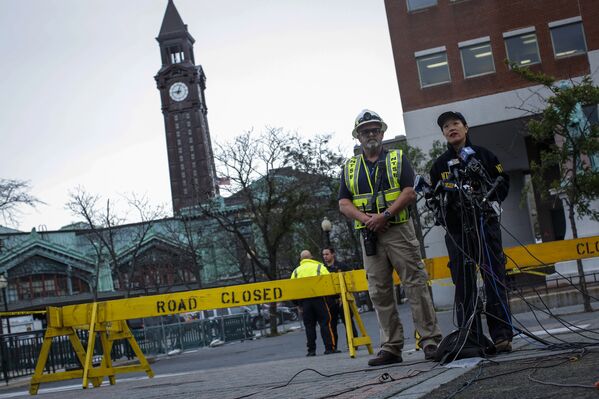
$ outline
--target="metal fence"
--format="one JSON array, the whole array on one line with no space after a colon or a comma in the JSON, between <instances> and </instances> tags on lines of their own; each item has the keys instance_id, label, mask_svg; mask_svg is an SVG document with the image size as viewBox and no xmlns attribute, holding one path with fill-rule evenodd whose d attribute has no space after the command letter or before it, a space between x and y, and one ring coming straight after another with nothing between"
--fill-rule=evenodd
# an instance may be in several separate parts
<instances>
[{"instance_id":1,"label":"metal fence","mask_svg":"<svg viewBox=\"0 0 599 399\"><path fill-rule=\"evenodd\" d=\"M249 314L240 314L204 320L195 320L170 324L161 324L132 330L134 336L144 354L153 354L168 353L174 350L182 350L207 346L217 340L225 342L248 339L254 337ZM0 362L2 370L2 378L7 382L11 379L33 374L44 336L44 330L21 333L17 333L0 336ZM68 337L58 337L53 340L45 371L50 372L80 368L80 363L77 358ZM111 360L132 359L134 354L128 342L121 340L114 343L111 353ZM101 343L96 339L93 362L98 365L101 361ZM88 341L88 331L79 330L78 334L85 348Z\"/></svg>"}]
</instances>

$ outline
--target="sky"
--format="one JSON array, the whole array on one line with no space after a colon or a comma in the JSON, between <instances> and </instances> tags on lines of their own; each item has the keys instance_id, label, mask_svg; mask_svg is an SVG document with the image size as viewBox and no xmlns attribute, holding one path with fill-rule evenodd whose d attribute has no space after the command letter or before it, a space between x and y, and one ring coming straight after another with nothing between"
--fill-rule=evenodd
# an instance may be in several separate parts
<instances>
[{"instance_id":1,"label":"sky","mask_svg":"<svg viewBox=\"0 0 599 399\"><path fill-rule=\"evenodd\" d=\"M123 205L123 194L145 195L153 204L163 204L172 211L164 124L159 96L154 77L161 66L159 48L156 40L168 0L0 0L0 74L2 86L0 101L0 178L30 181L31 193L46 203L34 209L23 209L18 226L0 220L1 224L27 231L33 228L54 230L78 220L64 208L70 194L77 186ZM201 64L207 76L206 98L212 142L223 144L247 130L263 131L266 126L280 127L308 138L318 134L333 134L333 145L349 156L354 143L351 134L354 118L364 107L378 112L389 125L386 139L404 133L402 112L383 0L175 0L175 4L195 41L194 50L196 63Z\"/></svg>"}]
</instances>

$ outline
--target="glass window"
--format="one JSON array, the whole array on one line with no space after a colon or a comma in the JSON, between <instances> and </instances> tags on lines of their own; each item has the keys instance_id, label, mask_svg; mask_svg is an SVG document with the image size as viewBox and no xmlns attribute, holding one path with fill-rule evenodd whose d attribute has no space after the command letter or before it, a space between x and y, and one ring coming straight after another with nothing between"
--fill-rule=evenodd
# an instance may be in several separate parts
<instances>
[{"instance_id":1,"label":"glass window","mask_svg":"<svg viewBox=\"0 0 599 399\"><path fill-rule=\"evenodd\" d=\"M417 57L417 62L421 86L421 87L425 87L443 83L450 82L450 77L446 51L425 56Z\"/></svg>"},{"instance_id":2,"label":"glass window","mask_svg":"<svg viewBox=\"0 0 599 399\"><path fill-rule=\"evenodd\" d=\"M556 58L565 57L578 54L586 53L586 45L584 36L583 27L581 22L569 24L555 27L550 29L554 52Z\"/></svg>"},{"instance_id":3,"label":"glass window","mask_svg":"<svg viewBox=\"0 0 599 399\"><path fill-rule=\"evenodd\" d=\"M433 6L437 5L437 0L407 0L408 11L413 11Z\"/></svg>"},{"instance_id":4,"label":"glass window","mask_svg":"<svg viewBox=\"0 0 599 399\"><path fill-rule=\"evenodd\" d=\"M505 38L508 59L513 62L521 66L529 65L533 64L540 63L539 49L538 48L536 33L534 32L523 34Z\"/></svg>"},{"instance_id":5,"label":"glass window","mask_svg":"<svg viewBox=\"0 0 599 399\"><path fill-rule=\"evenodd\" d=\"M489 42L462 47L460 50L464 73L465 78L495 72L495 68L491 46Z\"/></svg>"}]
</instances>

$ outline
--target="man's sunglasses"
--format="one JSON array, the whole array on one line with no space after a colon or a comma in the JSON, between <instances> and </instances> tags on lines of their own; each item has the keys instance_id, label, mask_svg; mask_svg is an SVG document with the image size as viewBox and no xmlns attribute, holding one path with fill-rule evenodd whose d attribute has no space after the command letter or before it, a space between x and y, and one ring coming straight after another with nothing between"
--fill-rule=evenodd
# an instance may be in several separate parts
<instances>
[{"instance_id":1,"label":"man's sunglasses","mask_svg":"<svg viewBox=\"0 0 599 399\"><path fill-rule=\"evenodd\" d=\"M379 128L373 128L369 129L360 130L359 135L363 137L367 137L371 135L371 134L376 135L380 134L381 133L381 129Z\"/></svg>"}]
</instances>

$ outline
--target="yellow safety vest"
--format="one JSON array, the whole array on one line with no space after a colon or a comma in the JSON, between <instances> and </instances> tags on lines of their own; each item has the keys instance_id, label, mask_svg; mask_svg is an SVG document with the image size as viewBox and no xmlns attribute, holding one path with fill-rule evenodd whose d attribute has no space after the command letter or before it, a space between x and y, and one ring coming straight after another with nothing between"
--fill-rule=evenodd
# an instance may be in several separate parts
<instances>
[{"instance_id":1,"label":"yellow safety vest","mask_svg":"<svg viewBox=\"0 0 599 399\"><path fill-rule=\"evenodd\" d=\"M302 259L300 265L292 272L291 279L310 277L321 275L325 275L329 274L328 269L321 263L315 260L311 259Z\"/></svg>"},{"instance_id":2,"label":"yellow safety vest","mask_svg":"<svg viewBox=\"0 0 599 399\"><path fill-rule=\"evenodd\" d=\"M376 169L374 183L371 179L362 154L350 158L346 163L344 170L345 183L348 189L353 194L352 202L359 210L364 211L371 212L370 205L371 198L374 192L374 185L378 179L378 165ZM389 188L377 193L376 203L377 213L381 213L395 201L400 196L401 190L398 178L401 172L402 158L403 154L402 150L389 150L385 158L386 168L386 177L389 183ZM403 223L407 221L409 217L409 211L405 208L389 220L390 223L395 224ZM365 192L360 192L359 178L361 173L366 177L369 187L369 191ZM354 226L357 230L366 227L362 222L355 219Z\"/></svg>"}]
</instances>

